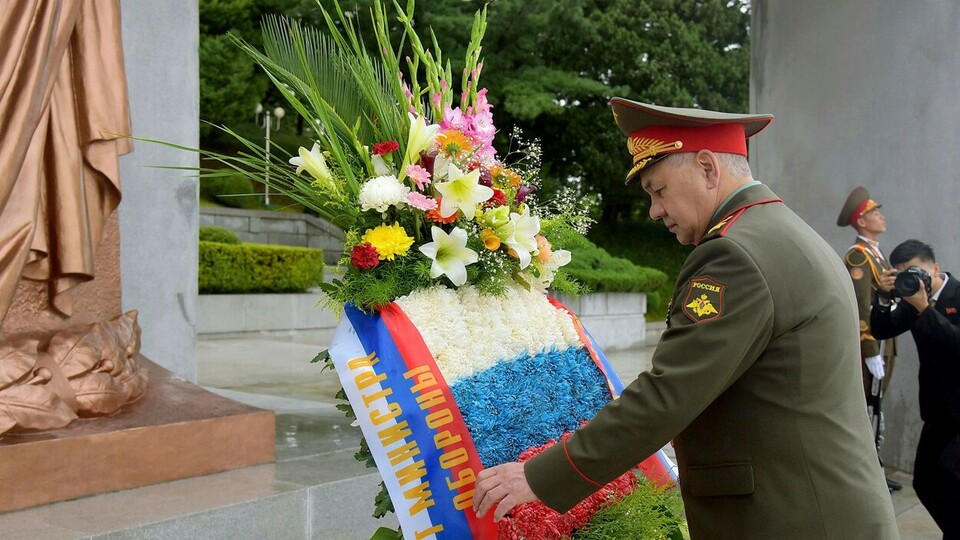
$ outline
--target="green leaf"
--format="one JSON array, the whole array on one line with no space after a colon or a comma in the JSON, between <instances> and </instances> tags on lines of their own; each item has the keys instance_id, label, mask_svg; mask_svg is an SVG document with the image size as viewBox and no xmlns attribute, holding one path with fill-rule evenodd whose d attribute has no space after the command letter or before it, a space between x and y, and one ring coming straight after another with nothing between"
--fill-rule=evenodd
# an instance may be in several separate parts
<instances>
[{"instance_id":1,"label":"green leaf","mask_svg":"<svg viewBox=\"0 0 960 540\"><path fill-rule=\"evenodd\" d=\"M328 348L319 352L310 362L313 363L324 362L324 365L320 372L322 372L328 369L335 370L335 368L332 357L331 357Z\"/></svg>"},{"instance_id":2,"label":"green leaf","mask_svg":"<svg viewBox=\"0 0 960 540\"><path fill-rule=\"evenodd\" d=\"M370 540L403 540L403 537L400 531L384 527L380 527L373 535Z\"/></svg>"}]
</instances>

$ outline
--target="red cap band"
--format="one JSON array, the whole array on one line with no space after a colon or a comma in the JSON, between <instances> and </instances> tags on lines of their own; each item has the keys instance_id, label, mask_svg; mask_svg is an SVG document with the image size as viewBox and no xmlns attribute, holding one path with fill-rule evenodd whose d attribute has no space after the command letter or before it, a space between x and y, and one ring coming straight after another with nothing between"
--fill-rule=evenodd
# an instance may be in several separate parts
<instances>
[{"instance_id":1,"label":"red cap band","mask_svg":"<svg viewBox=\"0 0 960 540\"><path fill-rule=\"evenodd\" d=\"M744 125L736 123L718 123L706 126L651 126L636 131L630 134L630 138L649 138L666 142L681 141L683 146L674 150L661 153L694 152L705 149L720 153L729 153L747 156L747 146Z\"/></svg>"},{"instance_id":2,"label":"red cap band","mask_svg":"<svg viewBox=\"0 0 960 540\"><path fill-rule=\"evenodd\" d=\"M877 203L871 199L868 198L862 202L857 207L852 214L850 220L849 224L852 226L866 213L878 207Z\"/></svg>"}]
</instances>

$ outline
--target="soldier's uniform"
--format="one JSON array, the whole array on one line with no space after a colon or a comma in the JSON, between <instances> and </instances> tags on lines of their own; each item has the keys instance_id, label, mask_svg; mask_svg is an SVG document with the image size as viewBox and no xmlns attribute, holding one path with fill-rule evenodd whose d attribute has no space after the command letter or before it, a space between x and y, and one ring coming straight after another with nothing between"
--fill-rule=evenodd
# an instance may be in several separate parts
<instances>
[{"instance_id":1,"label":"soldier's uniform","mask_svg":"<svg viewBox=\"0 0 960 540\"><path fill-rule=\"evenodd\" d=\"M680 485L692 539L883 539L898 538L893 508L873 447L871 430L859 392L858 345L855 299L846 271L830 247L768 188L756 182L737 192L718 208L705 235L682 266L669 315L669 324L654 354L652 369L639 375L618 398L571 438L525 464L525 475L535 494L549 506L563 512L673 439L676 451ZM745 154L744 136L757 132L771 117L722 115L703 111L650 106L616 98L612 104L620 126L628 134L635 164L631 177L660 156L661 150L643 156L648 148L673 148L674 152L727 146L708 140L698 143L680 127L709 126L716 122L739 123L740 153ZM644 122L657 128L657 137L646 136Z\"/></svg>"},{"instance_id":2,"label":"soldier's uniform","mask_svg":"<svg viewBox=\"0 0 960 540\"><path fill-rule=\"evenodd\" d=\"M882 345L873 335L870 328L871 305L875 295L881 293L880 284L880 274L884 271L892 268L879 249L859 235L855 243L848 249L843 258L853 283L858 306L861 354L861 368L865 395L869 396L871 392L872 376L863 360L875 356L882 354L885 375L881 385L884 394L890 382L895 362L896 352L895 338L883 340ZM865 188L857 187L849 195L838 217L837 225L842 227L855 224L858 218L870 211L880 207L871 197Z\"/></svg>"}]
</instances>

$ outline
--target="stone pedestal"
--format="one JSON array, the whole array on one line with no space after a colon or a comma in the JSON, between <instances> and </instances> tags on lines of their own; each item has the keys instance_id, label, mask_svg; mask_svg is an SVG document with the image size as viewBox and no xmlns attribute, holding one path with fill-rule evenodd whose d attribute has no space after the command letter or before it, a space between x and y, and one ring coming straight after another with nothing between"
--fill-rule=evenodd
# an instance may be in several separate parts
<instances>
[{"instance_id":1,"label":"stone pedestal","mask_svg":"<svg viewBox=\"0 0 960 540\"><path fill-rule=\"evenodd\" d=\"M30 433L7 433L0 437L0 484L11 489L0 489L0 512L13 510L100 493L131 488L274 461L274 413L229 400L188 382L141 356L136 360L149 370L149 388L144 397L107 418L80 419L61 429Z\"/></svg>"}]
</instances>

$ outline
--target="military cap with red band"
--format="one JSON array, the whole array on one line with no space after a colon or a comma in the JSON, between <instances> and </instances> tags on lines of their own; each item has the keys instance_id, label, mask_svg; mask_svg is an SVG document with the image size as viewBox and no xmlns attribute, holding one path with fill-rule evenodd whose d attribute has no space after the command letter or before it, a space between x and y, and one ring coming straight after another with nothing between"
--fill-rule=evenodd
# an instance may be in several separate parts
<instances>
[{"instance_id":1,"label":"military cap with red band","mask_svg":"<svg viewBox=\"0 0 960 540\"><path fill-rule=\"evenodd\" d=\"M633 165L626 177L626 183L630 184L638 179L640 172L670 154L682 152L695 152L705 149L720 153L731 153L747 156L746 140L763 129L773 120L773 116L768 114L749 115L725 113L698 109L666 107L637 102L615 96L611 101L611 106L616 123L627 136L627 145L633 159Z\"/></svg>"},{"instance_id":2,"label":"military cap with red band","mask_svg":"<svg viewBox=\"0 0 960 540\"><path fill-rule=\"evenodd\" d=\"M837 221L837 225L842 227L847 226L853 226L866 213L882 206L869 197L871 196L865 187L857 186L849 195L842 208Z\"/></svg>"}]
</instances>

